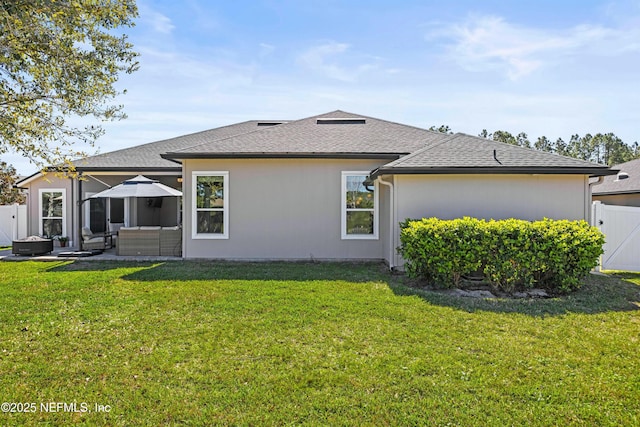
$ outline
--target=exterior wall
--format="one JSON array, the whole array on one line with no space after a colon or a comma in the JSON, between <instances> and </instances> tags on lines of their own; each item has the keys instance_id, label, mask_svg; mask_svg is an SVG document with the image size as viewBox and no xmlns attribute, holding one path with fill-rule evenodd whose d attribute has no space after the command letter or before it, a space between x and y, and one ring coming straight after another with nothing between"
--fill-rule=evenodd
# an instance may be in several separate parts
<instances>
[{"instance_id":1,"label":"exterior wall","mask_svg":"<svg viewBox=\"0 0 640 427\"><path fill-rule=\"evenodd\" d=\"M399 223L407 218L437 217L443 219L453 219L467 216L488 219L498 219L515 218L529 220L536 220L544 218L577 220L582 219L589 220L589 193L587 177L580 175L395 175L396 215L395 247L399 246ZM402 259L396 254L396 264L403 264Z\"/></svg>"},{"instance_id":2,"label":"exterior wall","mask_svg":"<svg viewBox=\"0 0 640 427\"><path fill-rule=\"evenodd\" d=\"M29 236L34 235L40 235L40 203L39 198L41 189L47 190L50 189L63 189L65 192L65 211L64 226L66 235L70 237L70 242L74 244L73 223L73 219L75 215L74 203L73 202L75 196L71 179L61 178L56 177L54 173L50 173L45 176L32 181L27 187L27 233Z\"/></svg>"},{"instance_id":3,"label":"exterior wall","mask_svg":"<svg viewBox=\"0 0 640 427\"><path fill-rule=\"evenodd\" d=\"M370 171L384 162L375 160L291 159L223 159L193 160L183 162L184 196L184 244L183 253L186 258L251 259L261 260L292 259L380 259L384 257L383 240L341 240L341 175L343 171ZM192 175L192 171L229 171L228 191L225 195L229 208L229 239L192 239ZM384 197L379 197L379 213L388 205ZM386 194L379 189L380 196Z\"/></svg>"},{"instance_id":4,"label":"exterior wall","mask_svg":"<svg viewBox=\"0 0 640 427\"><path fill-rule=\"evenodd\" d=\"M640 207L640 192L635 194L629 194L607 195L593 195L593 201L601 201L603 204L625 206Z\"/></svg>"}]
</instances>

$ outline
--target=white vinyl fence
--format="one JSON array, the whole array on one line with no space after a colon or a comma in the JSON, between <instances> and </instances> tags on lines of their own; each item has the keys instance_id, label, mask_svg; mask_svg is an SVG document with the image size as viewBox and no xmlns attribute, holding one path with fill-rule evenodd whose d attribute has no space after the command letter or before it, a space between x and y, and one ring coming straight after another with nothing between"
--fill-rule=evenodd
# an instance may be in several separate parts
<instances>
[{"instance_id":1,"label":"white vinyl fence","mask_svg":"<svg viewBox=\"0 0 640 427\"><path fill-rule=\"evenodd\" d=\"M592 224L600 229L605 235L604 253L601 258L600 269L605 270L617 270L640 271L640 207L633 207L610 205L606 205L596 200L592 207Z\"/></svg>"},{"instance_id":2,"label":"white vinyl fence","mask_svg":"<svg viewBox=\"0 0 640 427\"><path fill-rule=\"evenodd\" d=\"M15 205L0 206L0 246L11 245L12 240L21 239L27 237L27 209L26 205Z\"/></svg>"}]
</instances>

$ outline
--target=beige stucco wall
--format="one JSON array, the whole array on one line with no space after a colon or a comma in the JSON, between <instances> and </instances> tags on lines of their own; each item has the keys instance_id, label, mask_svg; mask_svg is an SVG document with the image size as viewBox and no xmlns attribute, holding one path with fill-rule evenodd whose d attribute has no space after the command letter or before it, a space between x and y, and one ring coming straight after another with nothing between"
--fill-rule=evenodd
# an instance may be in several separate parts
<instances>
[{"instance_id":1,"label":"beige stucco wall","mask_svg":"<svg viewBox=\"0 0 640 427\"><path fill-rule=\"evenodd\" d=\"M579 175L398 175L394 178L396 202L396 227L394 247L399 246L399 228L397 223L409 218L437 217L443 219L452 219L467 216L488 219L498 219L515 218L529 220L536 220L544 218L577 220L588 219L590 204L587 177ZM396 253L395 264L402 264L402 260Z\"/></svg>"},{"instance_id":2,"label":"beige stucco wall","mask_svg":"<svg viewBox=\"0 0 640 427\"><path fill-rule=\"evenodd\" d=\"M343 171L369 171L379 166L383 161L369 160L297 159L212 159L208 160L185 160L184 165L184 244L183 253L186 258L256 259L383 259L382 240L341 240L341 179ZM192 239L192 171L229 171L229 239ZM388 204L380 197L380 209L388 209Z\"/></svg>"},{"instance_id":3,"label":"beige stucco wall","mask_svg":"<svg viewBox=\"0 0 640 427\"><path fill-rule=\"evenodd\" d=\"M40 189L65 189L65 219L64 224L65 234L73 241L74 239L72 221L75 214L77 213L73 203L74 194L73 189L73 183L71 179L56 177L54 173L50 173L45 176L38 178L30 182L26 187L28 192L27 197L27 208L28 216L27 235L40 235L40 211L39 213L40 205L39 199L40 195Z\"/></svg>"},{"instance_id":4,"label":"beige stucco wall","mask_svg":"<svg viewBox=\"0 0 640 427\"><path fill-rule=\"evenodd\" d=\"M640 207L640 194L622 194L618 195L593 195L593 201L600 201L605 204L610 205L629 206L636 207Z\"/></svg>"}]
</instances>

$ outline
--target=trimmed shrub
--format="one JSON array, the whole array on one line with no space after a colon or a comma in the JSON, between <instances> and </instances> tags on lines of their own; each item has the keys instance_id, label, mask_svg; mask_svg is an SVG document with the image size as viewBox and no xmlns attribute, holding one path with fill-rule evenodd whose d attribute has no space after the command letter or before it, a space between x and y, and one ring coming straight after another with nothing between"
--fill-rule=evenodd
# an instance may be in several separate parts
<instances>
[{"instance_id":1,"label":"trimmed shrub","mask_svg":"<svg viewBox=\"0 0 640 427\"><path fill-rule=\"evenodd\" d=\"M532 222L514 219L487 221L466 217L453 220L440 220L436 218L404 221L401 225L401 246L397 249L406 261L405 266L410 277L419 277L434 285L450 287L459 285L461 278L481 271L486 279L493 287L509 292L521 288L541 287L558 292L568 292L580 287L582 278L596 265L604 243L604 237L600 231L583 221L553 220L548 219Z\"/></svg>"},{"instance_id":2,"label":"trimmed shrub","mask_svg":"<svg viewBox=\"0 0 640 427\"><path fill-rule=\"evenodd\" d=\"M401 246L398 251L408 261L405 265L408 273L414 277L420 277L433 284L449 287L458 285L462 276L473 273L482 267L482 262L486 257L486 248L478 242L484 241L484 222L474 218L465 218L446 221L435 218L424 219L415 221L409 220L401 223Z\"/></svg>"}]
</instances>

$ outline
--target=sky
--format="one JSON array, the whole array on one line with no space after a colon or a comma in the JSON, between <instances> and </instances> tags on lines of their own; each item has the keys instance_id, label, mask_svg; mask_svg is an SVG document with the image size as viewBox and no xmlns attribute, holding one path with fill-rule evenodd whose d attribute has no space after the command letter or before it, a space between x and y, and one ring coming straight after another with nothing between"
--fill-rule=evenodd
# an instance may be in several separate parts
<instances>
[{"instance_id":1,"label":"sky","mask_svg":"<svg viewBox=\"0 0 640 427\"><path fill-rule=\"evenodd\" d=\"M104 124L106 133L95 145L102 153L252 119L294 120L338 109L424 128L446 124L454 131L477 135L484 129L527 133L533 142L541 135L568 140L573 134L613 132L627 143L640 142L640 0L466 1L291 0L221 1L199 0L138 0L139 16L136 26L125 31L140 55L140 70L121 77L116 87L128 90L114 101L123 105L128 119ZM22 174L34 173L36 168L18 155L2 156Z\"/></svg>"}]
</instances>

